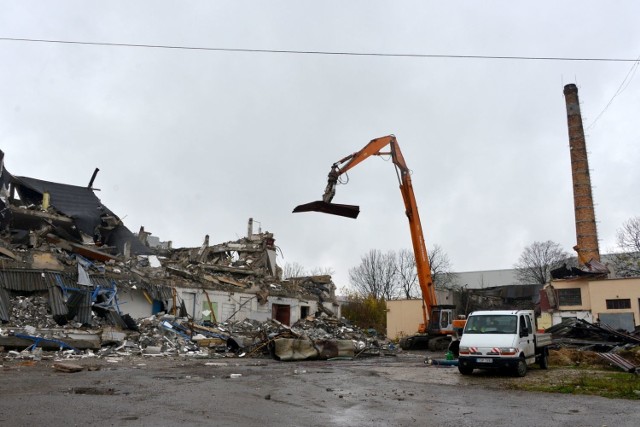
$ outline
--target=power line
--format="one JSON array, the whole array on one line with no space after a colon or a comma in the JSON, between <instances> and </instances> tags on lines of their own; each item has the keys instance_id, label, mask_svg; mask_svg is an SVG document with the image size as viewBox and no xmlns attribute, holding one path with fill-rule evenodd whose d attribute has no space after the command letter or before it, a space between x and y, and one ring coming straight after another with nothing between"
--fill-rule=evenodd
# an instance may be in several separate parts
<instances>
[{"instance_id":1,"label":"power line","mask_svg":"<svg viewBox=\"0 0 640 427\"><path fill-rule=\"evenodd\" d=\"M603 115L607 110L613 102L615 98L623 92L628 87L632 80L640 64L640 57L638 57L633 65L612 97L603 109L593 121L585 130L589 130L595 126L598 121Z\"/></svg>"},{"instance_id":2,"label":"power line","mask_svg":"<svg viewBox=\"0 0 640 427\"><path fill-rule=\"evenodd\" d=\"M338 51L289 50L271 49L229 48L183 46L144 44L76 41L68 40L41 39L0 37L0 41L62 44L95 46L116 47L146 48L203 51L228 52L253 53L288 54L311 55L344 56L383 57L413 58L450 59L473 59L506 60L553 61L578 61L601 62L636 62L637 59L616 58L554 57L518 56L492 55L469 55L435 54L393 53L360 52Z\"/></svg>"}]
</instances>

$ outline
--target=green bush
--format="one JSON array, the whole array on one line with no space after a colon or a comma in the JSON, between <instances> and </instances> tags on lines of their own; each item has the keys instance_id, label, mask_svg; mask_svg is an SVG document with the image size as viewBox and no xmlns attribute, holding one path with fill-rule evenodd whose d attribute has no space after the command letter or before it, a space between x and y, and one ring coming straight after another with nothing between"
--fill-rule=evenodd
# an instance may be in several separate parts
<instances>
[{"instance_id":1,"label":"green bush","mask_svg":"<svg viewBox=\"0 0 640 427\"><path fill-rule=\"evenodd\" d=\"M386 335L386 313L387 311L385 299L377 299L372 296L364 298L357 295L350 295L346 304L342 308L342 316L361 329L373 329L379 334Z\"/></svg>"}]
</instances>

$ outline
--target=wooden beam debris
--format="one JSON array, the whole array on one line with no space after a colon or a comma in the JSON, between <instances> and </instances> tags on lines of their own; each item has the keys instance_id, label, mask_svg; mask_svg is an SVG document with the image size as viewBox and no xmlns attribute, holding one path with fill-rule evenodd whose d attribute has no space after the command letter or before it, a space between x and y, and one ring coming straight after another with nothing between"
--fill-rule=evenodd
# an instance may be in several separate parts
<instances>
[{"instance_id":1,"label":"wooden beam debris","mask_svg":"<svg viewBox=\"0 0 640 427\"><path fill-rule=\"evenodd\" d=\"M247 287L247 285L241 282L236 281L232 279L220 276L220 277L216 278L220 281L224 283L230 284L238 287L245 288Z\"/></svg>"}]
</instances>

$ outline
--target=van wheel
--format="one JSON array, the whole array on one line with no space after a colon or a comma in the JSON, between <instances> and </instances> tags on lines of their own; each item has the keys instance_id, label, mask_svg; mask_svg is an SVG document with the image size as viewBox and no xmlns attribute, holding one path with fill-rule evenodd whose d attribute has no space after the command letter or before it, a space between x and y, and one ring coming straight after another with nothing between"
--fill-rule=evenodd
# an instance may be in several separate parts
<instances>
[{"instance_id":1,"label":"van wheel","mask_svg":"<svg viewBox=\"0 0 640 427\"><path fill-rule=\"evenodd\" d=\"M539 367L542 369L548 369L549 364L548 363L548 350L545 348L540 356L539 363Z\"/></svg>"},{"instance_id":2,"label":"van wheel","mask_svg":"<svg viewBox=\"0 0 640 427\"><path fill-rule=\"evenodd\" d=\"M472 374L474 369L470 367L459 365L458 364L458 369L461 374L464 375L470 375Z\"/></svg>"},{"instance_id":3,"label":"van wheel","mask_svg":"<svg viewBox=\"0 0 640 427\"><path fill-rule=\"evenodd\" d=\"M521 377L522 377L526 376L527 370L527 366L526 362L524 358L520 358L514 372L516 376Z\"/></svg>"}]
</instances>

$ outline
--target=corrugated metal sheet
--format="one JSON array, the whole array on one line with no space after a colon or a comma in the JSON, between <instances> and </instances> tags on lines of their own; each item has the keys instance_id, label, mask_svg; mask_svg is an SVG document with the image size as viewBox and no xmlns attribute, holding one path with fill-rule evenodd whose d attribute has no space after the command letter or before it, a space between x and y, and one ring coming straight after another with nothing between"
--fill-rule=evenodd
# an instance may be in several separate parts
<instances>
[{"instance_id":1,"label":"corrugated metal sheet","mask_svg":"<svg viewBox=\"0 0 640 427\"><path fill-rule=\"evenodd\" d=\"M69 286L73 284L73 280L62 273L37 270L5 269L0 272L0 318L4 321L9 321L11 312L10 307L10 298L9 291L24 292L36 292L47 291L49 296L49 303L52 315L66 315L68 311L67 307L58 284Z\"/></svg>"},{"instance_id":2,"label":"corrugated metal sheet","mask_svg":"<svg viewBox=\"0 0 640 427\"><path fill-rule=\"evenodd\" d=\"M31 292L48 290L49 286L54 286L58 285L73 289L83 290L92 289L90 287L77 284L77 273L69 273L37 270L17 269L4 269L0 271L0 287L10 290L17 291L27 291ZM115 280L110 278L98 275L89 275L93 285L99 285L103 287L111 287ZM119 283L129 283L124 280Z\"/></svg>"},{"instance_id":3,"label":"corrugated metal sheet","mask_svg":"<svg viewBox=\"0 0 640 427\"><path fill-rule=\"evenodd\" d=\"M112 287L113 280L103 276L97 276L91 275L90 277L91 281L94 286L106 287L108 288Z\"/></svg>"},{"instance_id":4,"label":"corrugated metal sheet","mask_svg":"<svg viewBox=\"0 0 640 427\"><path fill-rule=\"evenodd\" d=\"M49 291L49 303L51 310L52 315L57 316L66 316L68 313L68 309L66 304L63 298L61 289L57 286L51 286L48 291Z\"/></svg>"},{"instance_id":5,"label":"corrugated metal sheet","mask_svg":"<svg viewBox=\"0 0 640 427\"><path fill-rule=\"evenodd\" d=\"M78 285L77 280L77 274L61 272L19 269L5 269L0 271L0 321L10 321L11 310L10 301L10 291L19 292L48 292L48 297L51 314L55 316L65 316L83 324L91 324L93 315L92 306L92 293L99 287L107 290L119 287L131 287L130 280L109 278L102 275L94 275L90 276L92 286ZM172 299L172 289L162 285L147 284L136 281L136 286L147 291L154 300L167 301ZM107 316L111 323L126 328L126 324L118 313L112 309L107 309Z\"/></svg>"},{"instance_id":6,"label":"corrugated metal sheet","mask_svg":"<svg viewBox=\"0 0 640 427\"><path fill-rule=\"evenodd\" d=\"M75 320L80 323L85 324L91 324L91 317L92 313L91 308L91 297L89 292L73 292L67 301L67 306L71 315L75 314Z\"/></svg>"},{"instance_id":7,"label":"corrugated metal sheet","mask_svg":"<svg viewBox=\"0 0 640 427\"><path fill-rule=\"evenodd\" d=\"M49 303L52 315L57 316L65 316L72 315L78 323L91 324L92 316L91 294L97 285L103 288L112 288L115 283L112 279L102 276L91 276L92 286L85 286L77 284L77 275L49 271L17 269L0 270L0 319L8 322L11 313L10 306L10 296L8 291L25 292L37 292L48 291Z\"/></svg>"},{"instance_id":8,"label":"corrugated metal sheet","mask_svg":"<svg viewBox=\"0 0 640 427\"><path fill-rule=\"evenodd\" d=\"M60 283L66 286L73 286L74 281L63 273L37 270L6 269L0 271L0 286L8 290L15 291L35 292L36 291L47 291L51 285L56 285Z\"/></svg>"},{"instance_id":9,"label":"corrugated metal sheet","mask_svg":"<svg viewBox=\"0 0 640 427\"><path fill-rule=\"evenodd\" d=\"M138 286L148 292L152 299L160 301L170 301L173 297L172 289L166 286L143 283Z\"/></svg>"},{"instance_id":10,"label":"corrugated metal sheet","mask_svg":"<svg viewBox=\"0 0 640 427\"><path fill-rule=\"evenodd\" d=\"M0 320L5 322L9 322L11 311L11 307L9 295L8 291L4 288L0 288Z\"/></svg>"},{"instance_id":11,"label":"corrugated metal sheet","mask_svg":"<svg viewBox=\"0 0 640 427\"><path fill-rule=\"evenodd\" d=\"M78 308L79 308L78 313L76 317L76 321L83 324L91 324L92 319L91 296L88 292L83 294L83 298L81 303Z\"/></svg>"},{"instance_id":12,"label":"corrugated metal sheet","mask_svg":"<svg viewBox=\"0 0 640 427\"><path fill-rule=\"evenodd\" d=\"M618 355L614 353L598 353L599 356L605 359L619 367L627 372L631 373L635 372L637 368L634 364Z\"/></svg>"},{"instance_id":13,"label":"corrugated metal sheet","mask_svg":"<svg viewBox=\"0 0 640 427\"><path fill-rule=\"evenodd\" d=\"M109 320L111 324L118 326L124 329L125 329L129 328L122 318L122 316L114 310L111 309L106 311L106 318Z\"/></svg>"}]
</instances>

